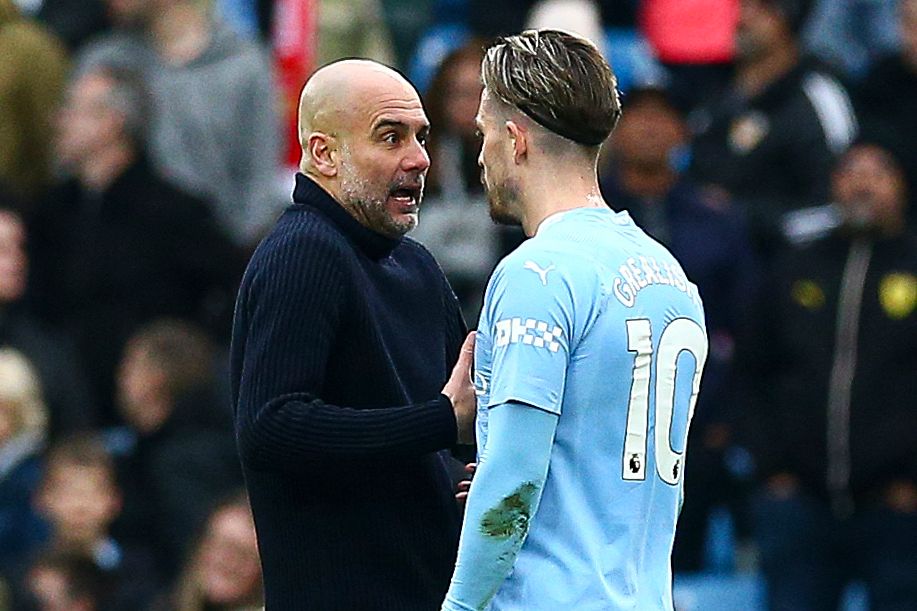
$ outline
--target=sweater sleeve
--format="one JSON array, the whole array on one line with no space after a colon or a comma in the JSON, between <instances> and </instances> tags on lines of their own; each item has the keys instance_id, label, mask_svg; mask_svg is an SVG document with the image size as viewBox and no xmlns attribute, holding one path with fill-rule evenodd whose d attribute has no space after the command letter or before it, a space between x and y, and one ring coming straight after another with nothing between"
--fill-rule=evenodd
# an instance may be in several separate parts
<instances>
[{"instance_id":1,"label":"sweater sleeve","mask_svg":"<svg viewBox=\"0 0 917 611\"><path fill-rule=\"evenodd\" d=\"M306 240L287 233L266 244L251 266L237 306L234 355L239 361L236 403L236 433L242 461L251 469L297 471L316 462L413 456L447 448L456 441L456 424L451 404L445 396L433 396L423 403L364 409L326 403L319 397L345 295L346 272L341 249L329 240Z\"/></svg>"}]
</instances>

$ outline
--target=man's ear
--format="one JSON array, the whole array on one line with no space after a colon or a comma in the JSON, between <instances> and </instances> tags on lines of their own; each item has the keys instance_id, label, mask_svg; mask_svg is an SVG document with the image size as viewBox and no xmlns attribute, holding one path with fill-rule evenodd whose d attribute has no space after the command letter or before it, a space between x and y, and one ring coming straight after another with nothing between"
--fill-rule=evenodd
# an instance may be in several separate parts
<instances>
[{"instance_id":1,"label":"man's ear","mask_svg":"<svg viewBox=\"0 0 917 611\"><path fill-rule=\"evenodd\" d=\"M527 131L524 127L512 120L506 120L505 127L513 147L513 160L517 165L527 154L527 139L528 135Z\"/></svg>"},{"instance_id":2,"label":"man's ear","mask_svg":"<svg viewBox=\"0 0 917 611\"><path fill-rule=\"evenodd\" d=\"M319 132L312 132L307 138L305 153L311 164L320 175L327 177L333 177L337 175L338 169L336 150L337 143L335 137Z\"/></svg>"}]
</instances>

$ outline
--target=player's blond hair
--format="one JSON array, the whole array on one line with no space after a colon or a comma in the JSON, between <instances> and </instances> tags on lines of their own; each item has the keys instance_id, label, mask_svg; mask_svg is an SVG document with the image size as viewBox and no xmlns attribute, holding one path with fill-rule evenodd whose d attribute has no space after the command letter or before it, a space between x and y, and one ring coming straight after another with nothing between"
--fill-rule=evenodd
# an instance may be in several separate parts
<instances>
[{"instance_id":1,"label":"player's blond hair","mask_svg":"<svg viewBox=\"0 0 917 611\"><path fill-rule=\"evenodd\" d=\"M597 147L611 134L621 115L621 104L613 71L596 46L584 38L558 30L528 30L518 35L500 38L487 49L482 65L482 79L488 92L503 103L520 110L544 128L582 146Z\"/></svg>"}]
</instances>

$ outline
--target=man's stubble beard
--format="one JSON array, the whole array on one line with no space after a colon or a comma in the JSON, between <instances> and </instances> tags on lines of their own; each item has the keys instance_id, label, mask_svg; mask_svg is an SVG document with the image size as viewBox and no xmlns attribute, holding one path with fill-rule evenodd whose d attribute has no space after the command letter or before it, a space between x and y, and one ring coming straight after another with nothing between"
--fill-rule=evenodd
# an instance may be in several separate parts
<instances>
[{"instance_id":1,"label":"man's stubble beard","mask_svg":"<svg viewBox=\"0 0 917 611\"><path fill-rule=\"evenodd\" d=\"M498 185L495 185L491 188L487 189L487 195L489 203L489 214L493 222L497 224L511 226L517 226L521 225L521 218L515 211L519 208L520 194L520 190L517 184L510 180L508 180Z\"/></svg>"},{"instance_id":2,"label":"man's stubble beard","mask_svg":"<svg viewBox=\"0 0 917 611\"><path fill-rule=\"evenodd\" d=\"M352 170L353 165L350 160L346 152L340 167L341 177L341 190L342 204L365 226L376 232L391 238L398 238L402 237L415 227L417 223L413 218L405 222L398 222L389 213L386 207L387 193L381 197L372 195L372 185L365 179Z\"/></svg>"}]
</instances>

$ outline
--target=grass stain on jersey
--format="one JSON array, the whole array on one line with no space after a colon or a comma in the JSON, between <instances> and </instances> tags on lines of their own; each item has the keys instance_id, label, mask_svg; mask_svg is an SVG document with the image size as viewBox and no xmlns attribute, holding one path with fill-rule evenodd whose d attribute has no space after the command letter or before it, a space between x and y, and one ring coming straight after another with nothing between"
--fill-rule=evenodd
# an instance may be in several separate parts
<instances>
[{"instance_id":1,"label":"grass stain on jersey","mask_svg":"<svg viewBox=\"0 0 917 611\"><path fill-rule=\"evenodd\" d=\"M526 482L519 486L513 493L501 500L499 504L486 512L481 520L480 529L485 536L500 539L505 539L513 537L521 540L528 531L534 497L538 487L534 482Z\"/></svg>"}]
</instances>

